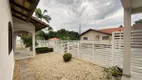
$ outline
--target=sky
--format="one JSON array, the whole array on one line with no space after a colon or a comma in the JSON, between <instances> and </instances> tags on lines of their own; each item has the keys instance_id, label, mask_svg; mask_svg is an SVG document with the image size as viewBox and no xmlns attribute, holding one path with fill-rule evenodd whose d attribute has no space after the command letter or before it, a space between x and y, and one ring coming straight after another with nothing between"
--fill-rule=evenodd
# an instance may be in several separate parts
<instances>
[{"instance_id":1,"label":"sky","mask_svg":"<svg viewBox=\"0 0 142 80\"><path fill-rule=\"evenodd\" d=\"M55 31L63 28L68 30L79 31L79 25L81 25L81 32L85 31L86 30L91 28L92 29L96 29L113 28L118 27L121 25L123 25L123 8L121 4L120 0L40 0L39 4L38 4L37 8L41 8L42 10L46 9L48 12L45 14L51 16L52 20L50 21L50 25L52 26ZM142 14L134 14L136 15L132 15L132 25L134 22L135 21L139 19L142 19Z\"/></svg>"}]
</instances>

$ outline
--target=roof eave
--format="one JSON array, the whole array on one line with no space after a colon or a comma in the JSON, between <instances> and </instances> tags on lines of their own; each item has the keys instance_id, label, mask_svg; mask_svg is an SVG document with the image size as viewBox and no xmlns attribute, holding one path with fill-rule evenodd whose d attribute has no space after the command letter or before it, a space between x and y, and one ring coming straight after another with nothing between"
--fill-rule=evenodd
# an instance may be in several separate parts
<instances>
[{"instance_id":1,"label":"roof eave","mask_svg":"<svg viewBox=\"0 0 142 80\"><path fill-rule=\"evenodd\" d=\"M113 35L111 33L107 33L96 30L92 29L88 29L88 30L84 32L81 34L79 35L81 36L90 31L94 31L105 34L109 35Z\"/></svg>"}]
</instances>

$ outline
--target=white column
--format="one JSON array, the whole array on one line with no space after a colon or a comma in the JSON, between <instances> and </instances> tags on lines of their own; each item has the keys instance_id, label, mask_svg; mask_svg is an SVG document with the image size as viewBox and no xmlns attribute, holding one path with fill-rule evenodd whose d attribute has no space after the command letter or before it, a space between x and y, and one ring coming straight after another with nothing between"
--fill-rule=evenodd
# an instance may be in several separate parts
<instances>
[{"instance_id":1,"label":"white column","mask_svg":"<svg viewBox=\"0 0 142 80\"><path fill-rule=\"evenodd\" d=\"M124 46L123 61L123 75L122 80L129 80L130 74L130 60L131 56L130 58L131 52L131 9L124 9Z\"/></svg>"},{"instance_id":2,"label":"white column","mask_svg":"<svg viewBox=\"0 0 142 80\"><path fill-rule=\"evenodd\" d=\"M114 31L112 34L112 64L110 65L114 66L115 59L114 56L115 52L114 54Z\"/></svg>"},{"instance_id":3,"label":"white column","mask_svg":"<svg viewBox=\"0 0 142 80\"><path fill-rule=\"evenodd\" d=\"M36 32L32 33L32 46L33 50L32 48L33 52L33 56L35 56L36 52L35 51L35 33Z\"/></svg>"}]
</instances>

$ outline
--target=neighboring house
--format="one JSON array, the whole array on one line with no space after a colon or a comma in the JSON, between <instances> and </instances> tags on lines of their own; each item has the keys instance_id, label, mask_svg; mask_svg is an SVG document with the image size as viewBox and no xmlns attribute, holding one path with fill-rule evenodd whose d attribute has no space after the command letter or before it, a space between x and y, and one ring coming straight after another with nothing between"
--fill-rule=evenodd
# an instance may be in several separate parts
<instances>
[{"instance_id":1,"label":"neighboring house","mask_svg":"<svg viewBox=\"0 0 142 80\"><path fill-rule=\"evenodd\" d=\"M0 80L11 80L13 79L14 61L14 52L16 39L16 35L20 32L26 31L32 33L32 42L35 43L35 36L35 32L41 29L49 26L49 25L39 20L34 17L32 17L32 15L39 1L40 0L0 0L0 9L1 13L0 18L0 52ZM35 49L33 51L33 55L35 55ZM35 48L35 45L36 44L33 44L33 48Z\"/></svg>"},{"instance_id":2,"label":"neighboring house","mask_svg":"<svg viewBox=\"0 0 142 80\"><path fill-rule=\"evenodd\" d=\"M108 33L97 30L91 29L88 30L84 32L80 35L81 40L89 41L93 41L100 42L109 43L111 39L111 33Z\"/></svg>"},{"instance_id":3,"label":"neighboring house","mask_svg":"<svg viewBox=\"0 0 142 80\"><path fill-rule=\"evenodd\" d=\"M112 37L112 33L118 31L124 31L124 28L121 24L121 26L117 28L113 28L103 29L97 30L93 29L89 29L81 34L80 37L82 41L95 41L97 43L103 43L101 44L106 43L104 44L108 43L107 44L111 43ZM132 28L132 30L138 30L142 29L142 24L135 24Z\"/></svg>"}]
</instances>

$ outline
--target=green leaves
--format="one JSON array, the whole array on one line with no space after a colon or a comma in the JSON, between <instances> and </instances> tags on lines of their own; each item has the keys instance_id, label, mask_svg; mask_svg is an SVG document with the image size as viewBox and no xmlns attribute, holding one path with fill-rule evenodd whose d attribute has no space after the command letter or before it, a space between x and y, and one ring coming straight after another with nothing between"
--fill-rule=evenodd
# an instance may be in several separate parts
<instances>
[{"instance_id":1,"label":"green leaves","mask_svg":"<svg viewBox=\"0 0 142 80\"><path fill-rule=\"evenodd\" d=\"M44 9L43 14L47 12L47 10L45 10Z\"/></svg>"},{"instance_id":2,"label":"green leaves","mask_svg":"<svg viewBox=\"0 0 142 80\"><path fill-rule=\"evenodd\" d=\"M43 15L41 10L42 9L38 8L36 9L35 10L35 16L41 19Z\"/></svg>"},{"instance_id":3,"label":"green leaves","mask_svg":"<svg viewBox=\"0 0 142 80\"><path fill-rule=\"evenodd\" d=\"M43 17L42 18L48 22L49 24L49 22L51 19L52 18L48 15L43 15Z\"/></svg>"},{"instance_id":4,"label":"green leaves","mask_svg":"<svg viewBox=\"0 0 142 80\"><path fill-rule=\"evenodd\" d=\"M50 32L46 33L44 31L40 31L36 34L36 38L42 40L46 40L52 38L58 38L62 40L79 40L79 36L78 32L70 31L63 29L61 29L55 32L56 31L53 31L52 27L48 27L48 29L46 29Z\"/></svg>"},{"instance_id":5,"label":"green leaves","mask_svg":"<svg viewBox=\"0 0 142 80\"><path fill-rule=\"evenodd\" d=\"M32 51L32 35L30 34L26 35L22 35L21 38L21 39L26 48L29 47ZM35 45L38 45L37 41L36 43L35 41Z\"/></svg>"},{"instance_id":6,"label":"green leaves","mask_svg":"<svg viewBox=\"0 0 142 80\"><path fill-rule=\"evenodd\" d=\"M72 54L70 53L65 53L63 56L64 61L67 62L71 60L72 58Z\"/></svg>"},{"instance_id":7,"label":"green leaves","mask_svg":"<svg viewBox=\"0 0 142 80\"><path fill-rule=\"evenodd\" d=\"M49 11L45 10L43 12L40 8L36 8L38 9L35 9L35 16L40 19L42 20L43 19L49 23L49 22L51 19L52 18L48 15L43 15L47 12Z\"/></svg>"},{"instance_id":8,"label":"green leaves","mask_svg":"<svg viewBox=\"0 0 142 80\"><path fill-rule=\"evenodd\" d=\"M47 40L45 39L46 37L46 33L45 32L41 30L42 31L37 32L36 35L36 39L41 40Z\"/></svg>"},{"instance_id":9,"label":"green leaves","mask_svg":"<svg viewBox=\"0 0 142 80\"><path fill-rule=\"evenodd\" d=\"M23 35L21 38L26 47L31 47L32 45L32 36L30 35L26 36L28 35Z\"/></svg>"},{"instance_id":10,"label":"green leaves","mask_svg":"<svg viewBox=\"0 0 142 80\"><path fill-rule=\"evenodd\" d=\"M122 76L123 70L117 66L113 66L109 68L105 68L105 71L110 75L108 76L121 77Z\"/></svg>"},{"instance_id":11,"label":"green leaves","mask_svg":"<svg viewBox=\"0 0 142 80\"><path fill-rule=\"evenodd\" d=\"M140 20L135 21L135 24L142 24L142 19L138 19Z\"/></svg>"},{"instance_id":12,"label":"green leaves","mask_svg":"<svg viewBox=\"0 0 142 80\"><path fill-rule=\"evenodd\" d=\"M53 31L53 28L52 27L48 27L48 31Z\"/></svg>"}]
</instances>

